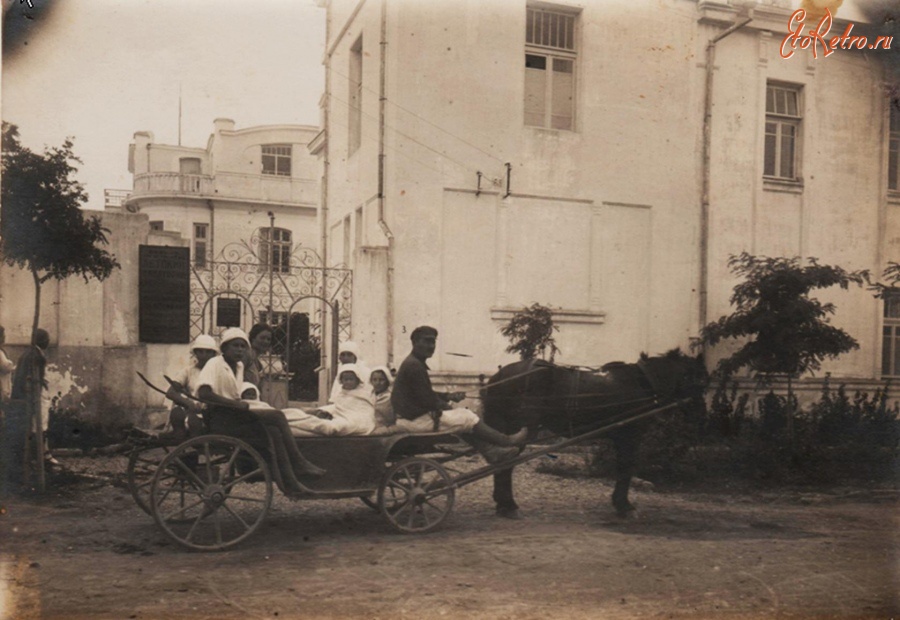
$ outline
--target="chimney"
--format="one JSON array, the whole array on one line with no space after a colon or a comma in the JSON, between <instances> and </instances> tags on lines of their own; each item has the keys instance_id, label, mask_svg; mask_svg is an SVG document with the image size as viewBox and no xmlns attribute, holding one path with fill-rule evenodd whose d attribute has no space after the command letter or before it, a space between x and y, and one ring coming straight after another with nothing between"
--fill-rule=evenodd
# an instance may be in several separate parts
<instances>
[{"instance_id":1,"label":"chimney","mask_svg":"<svg viewBox=\"0 0 900 620\"><path fill-rule=\"evenodd\" d=\"M228 131L233 131L235 124L234 120L227 118L216 118L214 121L214 128L215 132Z\"/></svg>"}]
</instances>

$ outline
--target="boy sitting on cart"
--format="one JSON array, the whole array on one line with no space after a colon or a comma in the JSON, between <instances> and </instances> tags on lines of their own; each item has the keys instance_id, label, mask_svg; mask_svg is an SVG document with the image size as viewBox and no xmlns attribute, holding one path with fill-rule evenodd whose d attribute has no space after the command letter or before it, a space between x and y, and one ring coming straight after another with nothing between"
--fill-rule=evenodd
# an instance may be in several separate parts
<instances>
[{"instance_id":1,"label":"boy sitting on cart","mask_svg":"<svg viewBox=\"0 0 900 620\"><path fill-rule=\"evenodd\" d=\"M198 394L200 399L212 405L224 407L238 414L247 414L263 424L280 463L291 464L282 471L286 484L296 490L303 489L296 477L311 476L322 476L326 471L306 460L299 450L293 438L290 427L283 413L279 410L270 408L252 409L248 403L241 400L241 387L243 383L243 359L250 345L247 335L239 328L228 328L222 335L221 354L208 362L201 372L198 382Z\"/></svg>"}]
</instances>

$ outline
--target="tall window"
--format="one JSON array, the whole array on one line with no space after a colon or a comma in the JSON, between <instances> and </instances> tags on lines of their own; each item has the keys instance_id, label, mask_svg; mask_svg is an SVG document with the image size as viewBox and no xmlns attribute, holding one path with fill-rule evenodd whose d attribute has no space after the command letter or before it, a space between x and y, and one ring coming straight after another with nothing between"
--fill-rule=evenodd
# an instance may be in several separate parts
<instances>
[{"instance_id":1,"label":"tall window","mask_svg":"<svg viewBox=\"0 0 900 620\"><path fill-rule=\"evenodd\" d=\"M900 191L900 99L896 98L892 98L890 102L889 143L888 172L888 190Z\"/></svg>"},{"instance_id":2,"label":"tall window","mask_svg":"<svg viewBox=\"0 0 900 620\"><path fill-rule=\"evenodd\" d=\"M259 247L259 255L261 263L267 270L271 269L276 273L290 273L290 260L292 248L292 235L290 230L279 228L260 228L259 233L260 242Z\"/></svg>"},{"instance_id":3,"label":"tall window","mask_svg":"<svg viewBox=\"0 0 900 620\"><path fill-rule=\"evenodd\" d=\"M882 376L900 376L900 293L887 294L884 300L884 313L882 355Z\"/></svg>"},{"instance_id":4,"label":"tall window","mask_svg":"<svg viewBox=\"0 0 900 620\"><path fill-rule=\"evenodd\" d=\"M207 243L208 239L209 225L205 223L194 223L193 228L193 256L195 268L205 268L207 264Z\"/></svg>"},{"instance_id":5,"label":"tall window","mask_svg":"<svg viewBox=\"0 0 900 620\"><path fill-rule=\"evenodd\" d=\"M291 145L277 144L272 145L262 145L262 173L268 175L291 176L291 161L292 149Z\"/></svg>"},{"instance_id":6,"label":"tall window","mask_svg":"<svg viewBox=\"0 0 900 620\"><path fill-rule=\"evenodd\" d=\"M768 84L766 98L765 148L764 175L771 178L794 181L799 179L798 168L798 148L802 118L800 104L800 87L787 85Z\"/></svg>"},{"instance_id":7,"label":"tall window","mask_svg":"<svg viewBox=\"0 0 900 620\"><path fill-rule=\"evenodd\" d=\"M526 19L525 80L524 120L526 125L565 130L574 130L575 68L577 58L576 37L577 13L528 7Z\"/></svg>"},{"instance_id":8,"label":"tall window","mask_svg":"<svg viewBox=\"0 0 900 620\"><path fill-rule=\"evenodd\" d=\"M361 143L362 109L362 83L363 41L361 34L351 48L349 62L349 94L348 125L349 135L348 151L351 155L358 149Z\"/></svg>"}]
</instances>

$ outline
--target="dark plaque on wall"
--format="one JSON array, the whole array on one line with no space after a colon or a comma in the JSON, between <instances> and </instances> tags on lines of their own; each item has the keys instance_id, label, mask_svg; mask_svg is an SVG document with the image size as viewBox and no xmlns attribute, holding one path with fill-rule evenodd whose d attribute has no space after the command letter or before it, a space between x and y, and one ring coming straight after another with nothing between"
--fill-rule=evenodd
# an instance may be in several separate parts
<instances>
[{"instance_id":1,"label":"dark plaque on wall","mask_svg":"<svg viewBox=\"0 0 900 620\"><path fill-rule=\"evenodd\" d=\"M239 327L241 324L241 299L237 298L227 298L219 297L216 301L217 306L216 311L216 325L219 327Z\"/></svg>"},{"instance_id":2,"label":"dark plaque on wall","mask_svg":"<svg viewBox=\"0 0 900 620\"><path fill-rule=\"evenodd\" d=\"M139 338L142 343L189 343L190 337L190 248L141 245L139 249Z\"/></svg>"}]
</instances>

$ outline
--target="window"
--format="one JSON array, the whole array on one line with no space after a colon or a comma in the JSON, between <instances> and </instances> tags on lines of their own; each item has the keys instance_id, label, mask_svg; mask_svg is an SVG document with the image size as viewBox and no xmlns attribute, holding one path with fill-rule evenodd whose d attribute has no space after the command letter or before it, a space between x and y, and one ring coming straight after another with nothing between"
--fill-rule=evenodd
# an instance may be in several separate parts
<instances>
[{"instance_id":1,"label":"window","mask_svg":"<svg viewBox=\"0 0 900 620\"><path fill-rule=\"evenodd\" d=\"M150 231L155 232L160 232L164 231L164 221L149 221Z\"/></svg>"},{"instance_id":2,"label":"window","mask_svg":"<svg viewBox=\"0 0 900 620\"><path fill-rule=\"evenodd\" d=\"M889 141L888 172L888 190L900 191L900 99L894 97L890 102Z\"/></svg>"},{"instance_id":3,"label":"window","mask_svg":"<svg viewBox=\"0 0 900 620\"><path fill-rule=\"evenodd\" d=\"M354 250L358 250L363 246L364 231L363 208L360 207L355 210L355 227L354 246Z\"/></svg>"},{"instance_id":4,"label":"window","mask_svg":"<svg viewBox=\"0 0 900 620\"><path fill-rule=\"evenodd\" d=\"M201 174L201 160L198 158L179 158L179 170L181 174L197 175Z\"/></svg>"},{"instance_id":5,"label":"window","mask_svg":"<svg viewBox=\"0 0 900 620\"><path fill-rule=\"evenodd\" d=\"M348 151L351 155L358 149L361 143L362 107L362 36L360 36L350 50L349 69L349 87L348 100L349 104L348 115L348 128L349 136Z\"/></svg>"},{"instance_id":6,"label":"window","mask_svg":"<svg viewBox=\"0 0 900 620\"><path fill-rule=\"evenodd\" d=\"M292 149L291 145L263 145L261 158L262 160L262 173L268 175L287 176L291 176L291 161Z\"/></svg>"},{"instance_id":7,"label":"window","mask_svg":"<svg viewBox=\"0 0 900 620\"><path fill-rule=\"evenodd\" d=\"M886 294L884 301L884 313L882 355L882 376L900 376L900 292Z\"/></svg>"},{"instance_id":8,"label":"window","mask_svg":"<svg viewBox=\"0 0 900 620\"><path fill-rule=\"evenodd\" d=\"M800 112L800 88L795 86L767 84L766 104L764 176L782 180L799 181L798 166L798 149L801 123L802 119Z\"/></svg>"},{"instance_id":9,"label":"window","mask_svg":"<svg viewBox=\"0 0 900 620\"><path fill-rule=\"evenodd\" d=\"M575 65L577 60L576 39L576 14L528 7L526 19L525 79L524 121L525 125L565 130L574 130Z\"/></svg>"},{"instance_id":10,"label":"window","mask_svg":"<svg viewBox=\"0 0 900 620\"><path fill-rule=\"evenodd\" d=\"M292 234L290 230L279 228L261 228L260 233L259 256L262 265L267 269L271 269L276 273L289 273L292 247Z\"/></svg>"},{"instance_id":11,"label":"window","mask_svg":"<svg viewBox=\"0 0 900 620\"><path fill-rule=\"evenodd\" d=\"M343 264L346 266L350 265L351 255L352 257L351 236L351 218L349 214L343 219Z\"/></svg>"},{"instance_id":12,"label":"window","mask_svg":"<svg viewBox=\"0 0 900 620\"><path fill-rule=\"evenodd\" d=\"M207 265L207 249L208 231L209 225L205 223L194 223L193 228L193 250L194 266L198 268L205 268Z\"/></svg>"}]
</instances>

